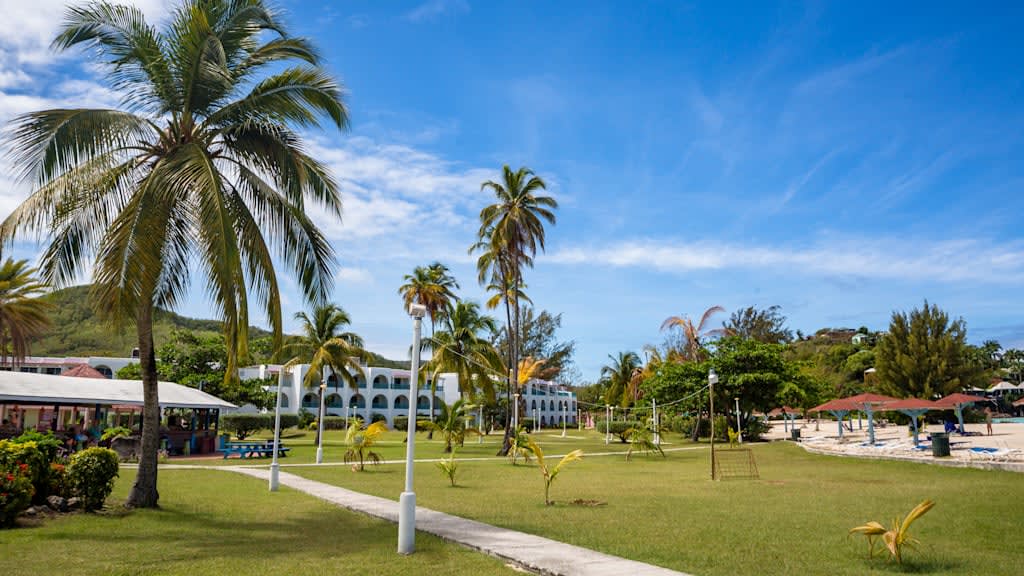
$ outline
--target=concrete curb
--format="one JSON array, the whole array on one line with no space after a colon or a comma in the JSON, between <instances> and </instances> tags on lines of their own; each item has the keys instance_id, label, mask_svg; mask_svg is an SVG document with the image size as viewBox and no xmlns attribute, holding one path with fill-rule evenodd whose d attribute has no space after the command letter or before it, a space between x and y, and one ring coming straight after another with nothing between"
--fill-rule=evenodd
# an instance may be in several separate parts
<instances>
[{"instance_id":1,"label":"concrete curb","mask_svg":"<svg viewBox=\"0 0 1024 576\"><path fill-rule=\"evenodd\" d=\"M806 451L813 454L879 460L888 460L908 462L948 467L957 468L970 468L986 470L999 470L1020 473L1024 473L1024 462L1006 462L979 460L940 459L916 458L918 457L887 454L875 454L849 453L821 448L798 442L797 444Z\"/></svg>"},{"instance_id":2,"label":"concrete curb","mask_svg":"<svg viewBox=\"0 0 1024 576\"><path fill-rule=\"evenodd\" d=\"M611 555L537 536L494 526L417 506L416 513L416 530L429 533L506 561L531 572L548 576L689 576L684 573ZM397 523L399 502L361 493L304 478L282 471L278 475L281 484L345 508ZM252 468L210 467L216 469L234 472L269 481L269 470Z\"/></svg>"}]
</instances>

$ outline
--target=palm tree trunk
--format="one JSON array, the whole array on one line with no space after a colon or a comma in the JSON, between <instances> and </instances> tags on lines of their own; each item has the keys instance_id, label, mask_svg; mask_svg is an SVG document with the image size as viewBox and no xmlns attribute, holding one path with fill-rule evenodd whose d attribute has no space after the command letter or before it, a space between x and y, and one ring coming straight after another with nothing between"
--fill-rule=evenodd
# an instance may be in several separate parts
<instances>
[{"instance_id":1,"label":"palm tree trunk","mask_svg":"<svg viewBox=\"0 0 1024 576\"><path fill-rule=\"evenodd\" d=\"M432 424L434 421L434 401L436 382L432 381L429 390L430 397L429 402L429 419ZM431 315L431 324L430 337L432 340L435 330L435 321L433 315ZM432 441L433 435L433 427L428 428L428 434L427 439Z\"/></svg>"},{"instance_id":2,"label":"palm tree trunk","mask_svg":"<svg viewBox=\"0 0 1024 576\"><path fill-rule=\"evenodd\" d=\"M511 448L513 434L516 432L511 429L513 404L514 397L512 391L513 384L510 380L506 389L506 393L507 407L502 445L497 454L499 456L507 456ZM507 346L508 346L507 354L510 370L513 364L513 343L511 311L510 303L507 293L504 299L506 315ZM507 290L507 277L502 277L502 283Z\"/></svg>"},{"instance_id":3,"label":"palm tree trunk","mask_svg":"<svg viewBox=\"0 0 1024 576\"><path fill-rule=\"evenodd\" d=\"M139 342L140 365L142 376L144 398L141 453L135 482L126 501L126 506L140 508L152 508L158 506L159 495L157 489L157 455L160 431L160 415L158 395L158 384L152 326L153 306L151 300L144 300L139 309L137 321L137 330Z\"/></svg>"}]
</instances>

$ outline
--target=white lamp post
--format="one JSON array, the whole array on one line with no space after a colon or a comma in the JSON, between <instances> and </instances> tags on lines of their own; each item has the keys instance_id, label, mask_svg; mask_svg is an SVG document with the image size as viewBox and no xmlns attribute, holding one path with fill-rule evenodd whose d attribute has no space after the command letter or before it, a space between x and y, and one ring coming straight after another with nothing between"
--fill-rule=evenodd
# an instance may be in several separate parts
<instances>
[{"instance_id":1,"label":"white lamp post","mask_svg":"<svg viewBox=\"0 0 1024 576\"><path fill-rule=\"evenodd\" d=\"M518 417L519 397L519 393L517 392L513 394L514 405L513 403L513 416L512 420L513 424L513 434L518 430Z\"/></svg>"},{"instance_id":2,"label":"white lamp post","mask_svg":"<svg viewBox=\"0 0 1024 576\"><path fill-rule=\"evenodd\" d=\"M319 387L320 393L320 402L318 428L318 444L316 454L316 463L320 465L323 461L323 423L325 412L325 401L326 383L322 381Z\"/></svg>"},{"instance_id":3,"label":"white lamp post","mask_svg":"<svg viewBox=\"0 0 1024 576\"><path fill-rule=\"evenodd\" d=\"M416 402L410 401L407 431L407 446L405 484L405 488L400 497L398 545L398 554L412 554L415 549L415 518L416 498L413 488L413 473L414 447L416 420ZM422 318L426 315L426 306L413 304L409 308L409 314L414 318L411 376L412 383L410 389L415 393L418 387L418 375L420 355L420 346Z\"/></svg>"},{"instance_id":4,"label":"white lamp post","mask_svg":"<svg viewBox=\"0 0 1024 576\"><path fill-rule=\"evenodd\" d=\"M269 487L270 491L277 491L279 487L279 468L278 457L280 438L280 426L281 390L284 384L284 373L287 366L282 366L280 370L276 395L275 414L275 419L272 462L270 468L270 474Z\"/></svg>"},{"instance_id":5,"label":"white lamp post","mask_svg":"<svg viewBox=\"0 0 1024 576\"><path fill-rule=\"evenodd\" d=\"M562 418L563 424L562 437L566 437L567 415L567 404L564 400L561 404L562 404Z\"/></svg>"},{"instance_id":6,"label":"white lamp post","mask_svg":"<svg viewBox=\"0 0 1024 576\"><path fill-rule=\"evenodd\" d=\"M713 367L708 372L709 392L710 404L709 415L711 436L710 438L711 460L711 474L712 480L716 480L714 445L714 420L713 405L714 385L718 383L718 376Z\"/></svg>"},{"instance_id":7,"label":"white lamp post","mask_svg":"<svg viewBox=\"0 0 1024 576\"><path fill-rule=\"evenodd\" d=\"M610 440L610 422L611 418L610 417L611 409L610 405L606 404L606 424L605 445L609 444Z\"/></svg>"}]
</instances>

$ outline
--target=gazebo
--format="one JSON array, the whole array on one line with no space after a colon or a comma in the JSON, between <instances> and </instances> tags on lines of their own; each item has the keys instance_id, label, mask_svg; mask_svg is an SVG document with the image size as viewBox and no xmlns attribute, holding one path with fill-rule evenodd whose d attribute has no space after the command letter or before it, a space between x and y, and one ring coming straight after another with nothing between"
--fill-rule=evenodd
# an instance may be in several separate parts
<instances>
[{"instance_id":1,"label":"gazebo","mask_svg":"<svg viewBox=\"0 0 1024 576\"><path fill-rule=\"evenodd\" d=\"M862 410L867 414L868 420L868 435L870 444L875 444L875 435L873 423L873 411L878 407L898 400L897 398L873 393L863 393L842 400Z\"/></svg>"},{"instance_id":2,"label":"gazebo","mask_svg":"<svg viewBox=\"0 0 1024 576\"><path fill-rule=\"evenodd\" d=\"M799 409L795 409L788 406L784 406L771 410L768 414L769 417L782 416L784 420L784 432L788 432L787 423L788 421L790 427L795 428L795 422L797 415L799 415L801 411Z\"/></svg>"},{"instance_id":3,"label":"gazebo","mask_svg":"<svg viewBox=\"0 0 1024 576\"><path fill-rule=\"evenodd\" d=\"M955 410L961 432L964 430L964 426L962 410L964 406L977 402L982 402L989 401L988 398L960 393L955 393L946 396L935 402L941 409L953 409Z\"/></svg>"},{"instance_id":4,"label":"gazebo","mask_svg":"<svg viewBox=\"0 0 1024 576\"><path fill-rule=\"evenodd\" d=\"M919 445L919 437L917 419L922 415L928 411L942 409L942 406L932 401L922 399L910 398L884 404L883 410L895 410L905 414L911 418L913 429L913 437L915 446Z\"/></svg>"},{"instance_id":5,"label":"gazebo","mask_svg":"<svg viewBox=\"0 0 1024 576\"><path fill-rule=\"evenodd\" d=\"M839 438L843 438L843 421L845 417L854 407L844 399L834 399L809 410L815 412L827 411L837 418Z\"/></svg>"}]
</instances>

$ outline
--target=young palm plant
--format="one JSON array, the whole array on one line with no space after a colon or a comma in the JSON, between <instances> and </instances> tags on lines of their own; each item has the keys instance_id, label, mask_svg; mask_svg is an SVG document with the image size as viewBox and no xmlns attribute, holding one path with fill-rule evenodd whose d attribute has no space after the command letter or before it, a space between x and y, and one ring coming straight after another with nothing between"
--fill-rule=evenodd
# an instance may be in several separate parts
<instances>
[{"instance_id":1,"label":"young palm plant","mask_svg":"<svg viewBox=\"0 0 1024 576\"><path fill-rule=\"evenodd\" d=\"M456 487L456 479L457 471L459 466L457 461L455 460L456 450L452 450L448 459L443 459L436 463L438 468L450 482L451 487Z\"/></svg>"},{"instance_id":2,"label":"young palm plant","mask_svg":"<svg viewBox=\"0 0 1024 576\"><path fill-rule=\"evenodd\" d=\"M524 462L528 463L532 452L529 445L531 440L526 431L525 427L521 425L516 429L514 434L511 435L510 448L508 456L513 466L515 466L519 457L523 458Z\"/></svg>"},{"instance_id":3,"label":"young palm plant","mask_svg":"<svg viewBox=\"0 0 1024 576\"><path fill-rule=\"evenodd\" d=\"M471 427L467 424L467 415L474 407L466 403L464 399L458 399L452 405L442 402L439 416L436 422L427 422L430 427L442 434L445 441L445 453L453 452L453 443L461 447L467 434L481 435L478 429Z\"/></svg>"},{"instance_id":4,"label":"young palm plant","mask_svg":"<svg viewBox=\"0 0 1024 576\"><path fill-rule=\"evenodd\" d=\"M911 524L930 510L936 504L930 500L925 500L913 509L902 521L898 518L893 518L892 527L887 530L880 522L872 521L865 524L851 529L850 534L859 533L867 536L869 547L869 558L875 555L877 541L879 536L889 553L890 560L895 559L898 564L902 564L903 551L904 547L915 547L920 541L910 536L909 529Z\"/></svg>"},{"instance_id":5,"label":"young palm plant","mask_svg":"<svg viewBox=\"0 0 1024 576\"><path fill-rule=\"evenodd\" d=\"M563 456L559 462L553 467L549 467L545 459L542 449L531 439L528 443L529 450L535 455L544 478L545 486L544 500L546 505L552 505L555 503L549 499L549 494L551 485L566 465L574 461L582 459L583 453L582 449L577 449Z\"/></svg>"},{"instance_id":6,"label":"young palm plant","mask_svg":"<svg viewBox=\"0 0 1024 576\"><path fill-rule=\"evenodd\" d=\"M138 336L144 396L141 460L127 503L135 507L157 506L157 452L160 426L153 321L156 308L172 309L186 297L192 278L199 277L223 324L227 348L226 380L236 379L239 360L248 357L249 307L262 308L273 333L275 350L282 342L281 302L275 262L289 267L307 300L321 302L331 293L334 251L308 214L315 203L333 219L341 215L341 196L329 169L306 152L298 130L320 126L324 120L342 130L349 124L341 86L321 67L321 58L309 41L289 35L276 13L259 0L183 0L162 30L150 25L139 8L100 1L70 6L52 47L60 51L82 47L98 57L113 90L121 94L121 109L51 109L24 114L13 120L8 149L20 179L31 181L36 190L0 224L0 242L41 232L48 244L41 258L40 273L45 283L57 287L74 283L82 270L92 269L92 299L100 314L123 324L133 324Z\"/></svg>"},{"instance_id":7,"label":"young palm plant","mask_svg":"<svg viewBox=\"0 0 1024 576\"><path fill-rule=\"evenodd\" d=\"M357 462L352 466L353 471L363 471L366 459L375 464L379 464L381 460L380 454L371 450L378 439L387 429L386 421L379 421L364 428L358 425L350 425L346 434L345 442L348 449L344 456L344 463Z\"/></svg>"},{"instance_id":8,"label":"young palm plant","mask_svg":"<svg viewBox=\"0 0 1024 576\"><path fill-rule=\"evenodd\" d=\"M641 452L645 454L656 452L665 458L665 454L661 447L654 440L654 432L649 425L642 425L628 429L625 434L630 443L626 455L626 462L630 461L633 452Z\"/></svg>"}]
</instances>

